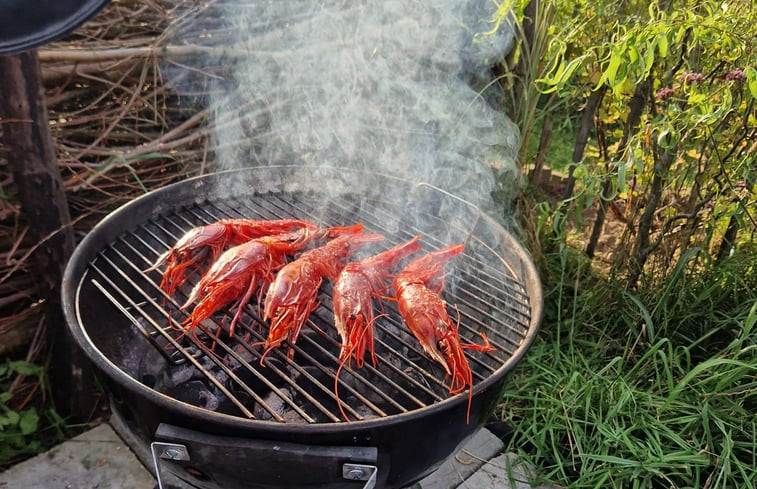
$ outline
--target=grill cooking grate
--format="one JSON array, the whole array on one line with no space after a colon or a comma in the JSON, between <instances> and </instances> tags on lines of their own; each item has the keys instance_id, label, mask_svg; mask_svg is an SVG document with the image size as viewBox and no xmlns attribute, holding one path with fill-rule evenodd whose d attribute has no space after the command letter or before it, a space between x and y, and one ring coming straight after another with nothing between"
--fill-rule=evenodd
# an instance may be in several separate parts
<instances>
[{"instance_id":1,"label":"grill cooking grate","mask_svg":"<svg viewBox=\"0 0 757 489\"><path fill-rule=\"evenodd\" d=\"M234 337L228 338L229 311L224 309L198 327L196 335L183 335L179 328L188 313L177 310L199 277L195 275L170 298L158 288L162 271L142 272L191 228L227 218L275 219L292 217L311 220L323 226L344 225L362 222L368 232L382 233L386 238L374 246L366 246L354 257L367 256L421 234L424 252L464 241L467 251L448 264L444 296L451 316L460 315L460 337L464 342L480 342L478 332L485 332L496 351L486 353L466 351L474 375L474 386L500 368L514 353L529 332L530 301L516 271L478 236L475 217L468 220L469 229L461 229L428 213L411 213L390 203L353 197L324 200L307 192L253 194L246 198L218 199L168 211L125 233L101 251L91 263L80 284L80 293L99 298L113 312L108 321L123 321L124 338L131 338L124 330L135 331L149 343L135 341L131 358L117 354L119 367L149 387L200 407L252 419L271 420L283 423L319 423L344 421L339 413L334 392L335 373L338 366L339 340L333 327L331 284L326 280L319 295L321 306L314 311L294 347L294 361L288 360L286 344L270 353L263 368L259 363L262 348L249 346L266 338L267 326L261 321L256 300L247 305ZM363 368L344 367L339 378L339 394L344 410L352 421L384 417L416 410L449 398L444 370L429 359L402 322L393 303L382 302L387 316L377 320L375 340L378 364L375 368L367 358ZM135 343L152 345L139 350Z\"/></svg>"}]
</instances>

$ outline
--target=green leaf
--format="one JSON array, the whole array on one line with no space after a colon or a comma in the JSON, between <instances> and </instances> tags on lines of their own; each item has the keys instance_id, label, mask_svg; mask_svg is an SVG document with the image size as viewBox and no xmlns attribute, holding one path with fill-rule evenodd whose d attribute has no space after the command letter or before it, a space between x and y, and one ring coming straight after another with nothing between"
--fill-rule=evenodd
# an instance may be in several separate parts
<instances>
[{"instance_id":1,"label":"green leaf","mask_svg":"<svg viewBox=\"0 0 757 489\"><path fill-rule=\"evenodd\" d=\"M657 2L652 1L654 2L649 2L648 9L649 18L654 20L657 16L659 11Z\"/></svg>"},{"instance_id":2,"label":"green leaf","mask_svg":"<svg viewBox=\"0 0 757 489\"><path fill-rule=\"evenodd\" d=\"M747 80L747 84L750 94L751 92L752 97L757 98L757 70L752 67L748 67L744 69Z\"/></svg>"},{"instance_id":3,"label":"green leaf","mask_svg":"<svg viewBox=\"0 0 757 489\"><path fill-rule=\"evenodd\" d=\"M645 305L638 297L631 293L627 291L623 291L623 295L631 300L639 309L641 313L645 323L646 327L646 332L649 343L654 342L655 338L655 333L654 322L651 315L649 311Z\"/></svg>"},{"instance_id":4,"label":"green leaf","mask_svg":"<svg viewBox=\"0 0 757 489\"><path fill-rule=\"evenodd\" d=\"M644 62L645 70L649 70L654 62L655 44L652 42L648 42L644 54Z\"/></svg>"},{"instance_id":5,"label":"green leaf","mask_svg":"<svg viewBox=\"0 0 757 489\"><path fill-rule=\"evenodd\" d=\"M0 423L7 425L14 426L18 424L20 416L17 412L11 410L7 410L3 416L0 416Z\"/></svg>"},{"instance_id":6,"label":"green leaf","mask_svg":"<svg viewBox=\"0 0 757 489\"><path fill-rule=\"evenodd\" d=\"M22 361L9 362L8 365L12 371L22 375L33 376L40 376L42 373L42 367L28 362Z\"/></svg>"},{"instance_id":7,"label":"green leaf","mask_svg":"<svg viewBox=\"0 0 757 489\"><path fill-rule=\"evenodd\" d=\"M692 92L689 96L688 100L688 104L694 106L698 106L702 104L707 100L707 96L705 94L701 93L696 93Z\"/></svg>"},{"instance_id":8,"label":"green leaf","mask_svg":"<svg viewBox=\"0 0 757 489\"><path fill-rule=\"evenodd\" d=\"M669 150L675 147L677 142L677 138L674 131L671 127L667 127L660 132L657 138L657 143L659 147L665 149Z\"/></svg>"},{"instance_id":9,"label":"green leaf","mask_svg":"<svg viewBox=\"0 0 757 489\"><path fill-rule=\"evenodd\" d=\"M680 44L682 41L687 31L687 26L683 25L678 29L675 36L675 40L676 44Z\"/></svg>"},{"instance_id":10,"label":"green leaf","mask_svg":"<svg viewBox=\"0 0 757 489\"><path fill-rule=\"evenodd\" d=\"M632 44L628 46L629 65L638 65L640 71L644 73L646 72L646 67L644 58L641 55L638 49L635 45Z\"/></svg>"},{"instance_id":11,"label":"green leaf","mask_svg":"<svg viewBox=\"0 0 757 489\"><path fill-rule=\"evenodd\" d=\"M39 417L35 409L27 409L20 414L19 427L23 435L27 435L36 431L38 426L39 421Z\"/></svg>"},{"instance_id":12,"label":"green leaf","mask_svg":"<svg viewBox=\"0 0 757 489\"><path fill-rule=\"evenodd\" d=\"M626 186L626 174L627 166L625 162L619 162L618 164L617 187L619 192L625 192L627 187Z\"/></svg>"},{"instance_id":13,"label":"green leaf","mask_svg":"<svg viewBox=\"0 0 757 489\"><path fill-rule=\"evenodd\" d=\"M588 56L584 55L569 62L568 64L557 81L558 87L564 86L570 79L573 74L581 65L583 60Z\"/></svg>"},{"instance_id":14,"label":"green leaf","mask_svg":"<svg viewBox=\"0 0 757 489\"><path fill-rule=\"evenodd\" d=\"M744 322L744 326L742 331L740 335L743 338L747 338L750 334L750 333L753 328L757 323L757 301L752 307L750 311L748 316Z\"/></svg>"},{"instance_id":15,"label":"green leaf","mask_svg":"<svg viewBox=\"0 0 757 489\"><path fill-rule=\"evenodd\" d=\"M704 361L697 365L685 375L671 391L666 401L660 409L665 410L676 400L679 395L695 377L709 370L726 365L742 368L754 371L757 367L748 363L730 359L714 357Z\"/></svg>"},{"instance_id":16,"label":"green leaf","mask_svg":"<svg viewBox=\"0 0 757 489\"><path fill-rule=\"evenodd\" d=\"M666 58L668 53L668 41L666 32L660 32L657 37L657 45L661 58Z\"/></svg>"},{"instance_id":17,"label":"green leaf","mask_svg":"<svg viewBox=\"0 0 757 489\"><path fill-rule=\"evenodd\" d=\"M615 80L618 68L620 67L622 59L619 52L614 49L606 70L605 69L604 77L607 82L610 86L615 86Z\"/></svg>"}]
</instances>

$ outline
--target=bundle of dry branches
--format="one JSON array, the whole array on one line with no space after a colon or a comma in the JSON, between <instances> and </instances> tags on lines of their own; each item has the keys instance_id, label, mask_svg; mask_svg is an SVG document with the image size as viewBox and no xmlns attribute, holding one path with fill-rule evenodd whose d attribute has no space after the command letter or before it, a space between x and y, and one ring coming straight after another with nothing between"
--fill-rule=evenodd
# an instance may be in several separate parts
<instances>
[{"instance_id":1,"label":"bundle of dry branches","mask_svg":"<svg viewBox=\"0 0 757 489\"><path fill-rule=\"evenodd\" d=\"M43 47L38 51L44 83L52 133L77 240L108 212L145 192L179 179L212 170L209 155L209 109L201 110L178 101L178 97L164 83L159 63L165 52L166 33L171 29L171 13L180 8L192 13L193 2L148 0L123 0L110 3L95 17L60 41ZM27 235L28 221L17 204L13 180L4 152L0 146L0 355L44 363L43 319L38 292L29 258L39 243L31 242ZM30 387L15 381L12 387L19 404L27 401Z\"/></svg>"}]
</instances>

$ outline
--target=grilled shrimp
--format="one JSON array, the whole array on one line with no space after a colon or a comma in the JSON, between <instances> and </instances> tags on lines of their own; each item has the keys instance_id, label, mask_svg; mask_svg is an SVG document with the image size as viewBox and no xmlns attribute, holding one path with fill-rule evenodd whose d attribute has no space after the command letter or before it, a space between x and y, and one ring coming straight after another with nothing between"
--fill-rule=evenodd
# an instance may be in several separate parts
<instances>
[{"instance_id":1,"label":"grilled shrimp","mask_svg":"<svg viewBox=\"0 0 757 489\"><path fill-rule=\"evenodd\" d=\"M380 299L385 286L384 281L388 279L399 262L406 257L420 250L420 236L416 236L411 240L371 257L348 263L340 273L334 285L333 294L334 324L342 340L342 344L339 360L342 364L353 354L358 369L363 366L366 349L370 350L372 363L376 366L376 360L373 343L373 324L375 320L373 299Z\"/></svg>"},{"instance_id":2,"label":"grilled shrimp","mask_svg":"<svg viewBox=\"0 0 757 489\"><path fill-rule=\"evenodd\" d=\"M466 421L469 422L473 385L472 371L462 350L494 351L485 335L481 333L485 344L481 345L462 343L458 331L458 326L448 315L445 303L440 296L444 286L443 277L443 264L463 251L463 245L457 245L444 248L427 254L412 261L401 271L397 274L393 282L400 315L427 354L435 361L442 365L451 381L449 387L449 393L453 395L462 392L467 386L469 390Z\"/></svg>"},{"instance_id":3,"label":"grilled shrimp","mask_svg":"<svg viewBox=\"0 0 757 489\"><path fill-rule=\"evenodd\" d=\"M186 233L168 250L157 258L156 262L146 270L148 272L166 264L164 275L160 283L160 288L170 295L187 280L187 271L194 267L198 267L205 262L215 262L227 246L234 246L256 238L289 232L299 228L315 231L318 227L311 222L294 219L267 220L233 219L224 219L208 225L196 227Z\"/></svg>"},{"instance_id":4,"label":"grilled shrimp","mask_svg":"<svg viewBox=\"0 0 757 489\"><path fill-rule=\"evenodd\" d=\"M294 352L291 346L295 344L301 328L311 313L318 305L317 294L324 277L335 280L343 267L343 260L350 256L357 247L383 239L382 235L353 232L340 235L323 246L306 251L297 259L284 266L277 274L275 279L270 285L264 301L264 320L270 320L270 327L267 339L263 342L264 352L261 358L261 364L269 352L287 339L290 345L288 356L292 359ZM360 231L362 226L356 230Z\"/></svg>"},{"instance_id":5,"label":"grilled shrimp","mask_svg":"<svg viewBox=\"0 0 757 489\"><path fill-rule=\"evenodd\" d=\"M296 253L309 243L311 236L305 227L296 232L258 238L230 248L221 255L195 286L181 309L185 310L194 302L199 300L192 312L183 323L188 331L230 302L236 300L236 312L229 326L229 336L233 336L235 326L240 318L244 307L250 300L255 292L264 288L273 280L273 273L286 264L286 255Z\"/></svg>"},{"instance_id":6,"label":"grilled shrimp","mask_svg":"<svg viewBox=\"0 0 757 489\"><path fill-rule=\"evenodd\" d=\"M385 286L384 281L391 276L392 271L402 259L420 250L420 236L416 236L411 240L373 256L347 264L337 278L333 291L334 325L342 340L338 369L335 376L334 389L338 407L345 420L349 419L342 407L338 390L340 371L353 355L358 369L363 366L366 349L370 350L371 360L375 368L377 364L374 348L374 324L375 320L373 298L380 299Z\"/></svg>"}]
</instances>

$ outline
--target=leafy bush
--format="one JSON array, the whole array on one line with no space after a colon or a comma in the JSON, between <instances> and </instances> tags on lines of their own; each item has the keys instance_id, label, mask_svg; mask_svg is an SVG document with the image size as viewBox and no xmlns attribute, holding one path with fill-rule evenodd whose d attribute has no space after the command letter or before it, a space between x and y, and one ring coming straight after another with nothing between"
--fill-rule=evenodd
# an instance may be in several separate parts
<instances>
[{"instance_id":1,"label":"leafy bush","mask_svg":"<svg viewBox=\"0 0 757 489\"><path fill-rule=\"evenodd\" d=\"M0 467L20 457L37 453L42 450L42 445L36 434L39 425L40 417L35 407L27 407L19 410L15 406L11 408L12 395L9 391L11 382L19 375L31 376L41 378L43 368L23 361L10 361L0 365L0 441Z\"/></svg>"},{"instance_id":2,"label":"leafy bush","mask_svg":"<svg viewBox=\"0 0 757 489\"><path fill-rule=\"evenodd\" d=\"M602 257L615 275L633 289L640 281L661 280L687 250L697 247L710 253L719 262L740 246L750 244L757 229L755 161L757 157L757 106L757 12L749 1L739 0L725 3L713 1L598 2L530 1L510 3L517 15L501 18L518 26L519 42L500 82L510 89L511 110L527 141L538 119L544 120L538 151L532 157L526 144L521 155L524 166L537 168L546 162L553 117L576 118L576 141L563 192L550 207L539 209L559 230L552 238L567 244L571 237L581 236L569 244L582 247L590 258L595 257L610 209L624 225L615 245ZM592 220L580 219L587 210L593 210ZM555 114L557 104L567 108Z\"/></svg>"},{"instance_id":3,"label":"leafy bush","mask_svg":"<svg viewBox=\"0 0 757 489\"><path fill-rule=\"evenodd\" d=\"M69 424L59 415L50 402L44 387L46 378L43 367L29 362L5 359L0 365L0 470L4 470L11 465L31 456L35 455L68 438L80 430L85 426Z\"/></svg>"}]
</instances>

